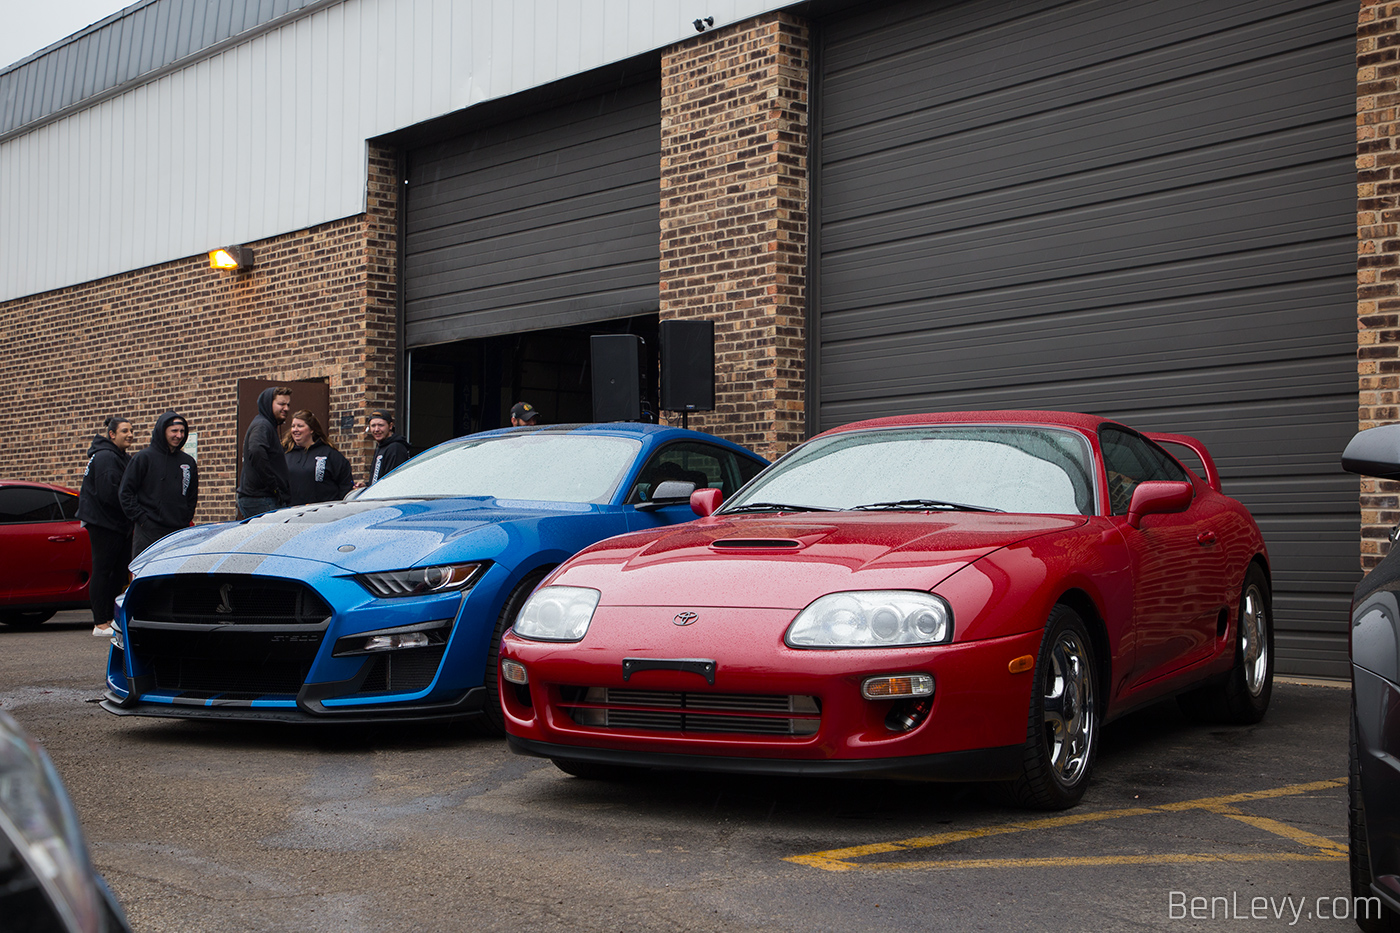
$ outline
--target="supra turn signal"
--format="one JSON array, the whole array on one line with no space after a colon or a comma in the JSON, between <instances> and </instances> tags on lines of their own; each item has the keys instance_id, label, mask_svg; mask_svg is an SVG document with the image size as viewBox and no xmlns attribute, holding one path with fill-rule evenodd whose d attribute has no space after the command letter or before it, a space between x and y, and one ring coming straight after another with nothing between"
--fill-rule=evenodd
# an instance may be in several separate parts
<instances>
[{"instance_id":1,"label":"supra turn signal","mask_svg":"<svg viewBox=\"0 0 1400 933\"><path fill-rule=\"evenodd\" d=\"M1008 671L1012 674L1022 673L1033 669L1035 665L1035 658L1031 655L1025 655L1012 660L1008 665Z\"/></svg>"}]
</instances>

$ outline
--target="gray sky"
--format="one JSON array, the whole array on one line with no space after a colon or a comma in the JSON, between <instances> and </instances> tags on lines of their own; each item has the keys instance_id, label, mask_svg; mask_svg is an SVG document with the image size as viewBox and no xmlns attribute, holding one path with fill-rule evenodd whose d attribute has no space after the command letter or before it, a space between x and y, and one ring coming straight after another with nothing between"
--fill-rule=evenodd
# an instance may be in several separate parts
<instances>
[{"instance_id":1,"label":"gray sky","mask_svg":"<svg viewBox=\"0 0 1400 933\"><path fill-rule=\"evenodd\" d=\"M57 41L82 29L131 4L137 0L0 0L0 70Z\"/></svg>"}]
</instances>

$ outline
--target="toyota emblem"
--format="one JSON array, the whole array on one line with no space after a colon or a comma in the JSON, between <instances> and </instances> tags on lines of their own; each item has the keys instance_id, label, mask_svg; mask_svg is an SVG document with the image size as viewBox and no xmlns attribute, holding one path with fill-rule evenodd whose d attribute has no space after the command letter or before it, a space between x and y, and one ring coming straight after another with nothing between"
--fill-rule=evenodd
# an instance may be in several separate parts
<instances>
[{"instance_id":1,"label":"toyota emblem","mask_svg":"<svg viewBox=\"0 0 1400 933\"><path fill-rule=\"evenodd\" d=\"M673 623L678 626L687 626L692 624L698 620L698 614L692 611L684 611L676 615L673 620Z\"/></svg>"}]
</instances>

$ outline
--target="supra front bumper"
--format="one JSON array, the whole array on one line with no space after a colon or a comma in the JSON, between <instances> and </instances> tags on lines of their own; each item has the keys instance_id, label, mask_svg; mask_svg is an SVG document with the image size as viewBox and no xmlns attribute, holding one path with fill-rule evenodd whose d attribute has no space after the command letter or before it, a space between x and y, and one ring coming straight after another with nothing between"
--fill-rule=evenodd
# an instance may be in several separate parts
<instances>
[{"instance_id":1,"label":"supra front bumper","mask_svg":"<svg viewBox=\"0 0 1400 933\"><path fill-rule=\"evenodd\" d=\"M736 610L737 627L750 633L748 644L721 636L682 652L675 642L639 649L635 630L621 624L603 639L590 635L577 645L531 642L508 634L500 654L526 668L528 687L500 679L500 695L513 748L527 754L658 767L790 773L889 773L891 776L953 775L946 780L999 780L1015 775L1024 742L1033 674L1009 672L1010 661L1037 651L1040 630L997 639L913 649L794 650L781 643L782 626L757 624L766 610ZM819 720L788 735L726 729L712 712L731 699L740 705L756 700L791 697L794 709L811 700L820 711ZM860 695L865 678L890 674L927 673L934 677L934 695L916 723L908 728L897 723L904 699L869 700ZM652 706L616 727L581 699L593 687L612 694L653 695L679 707ZM663 670L635 663L668 657L691 659ZM778 631L773 644L763 644L751 634L757 631ZM650 715L664 725L638 725ZM725 652L706 652L706 647L728 646ZM709 673L693 662L714 663Z\"/></svg>"},{"instance_id":2,"label":"supra front bumper","mask_svg":"<svg viewBox=\"0 0 1400 933\"><path fill-rule=\"evenodd\" d=\"M871 778L957 782L1011 780L1019 774L1024 748L1018 745L916 756L857 759L799 760L781 758L743 757L616 750L544 743L508 735L509 748L517 754L622 766L679 770L696 770L731 773L826 777Z\"/></svg>"}]
</instances>

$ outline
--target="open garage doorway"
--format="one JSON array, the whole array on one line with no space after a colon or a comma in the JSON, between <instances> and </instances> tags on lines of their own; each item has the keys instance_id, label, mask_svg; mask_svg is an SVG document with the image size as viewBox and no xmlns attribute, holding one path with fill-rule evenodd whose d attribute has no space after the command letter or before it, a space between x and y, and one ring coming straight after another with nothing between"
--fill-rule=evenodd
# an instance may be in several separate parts
<instances>
[{"instance_id":1,"label":"open garage doorway","mask_svg":"<svg viewBox=\"0 0 1400 933\"><path fill-rule=\"evenodd\" d=\"M540 412L542 423L555 424L593 421L592 372L589 341L593 335L628 334L642 338L640 377L644 410L655 412L657 399L658 316L653 314L567 327L524 332L416 348L409 352L408 437L413 450L420 451L454 437L509 425L509 408L518 401L527 401Z\"/></svg>"}]
</instances>

